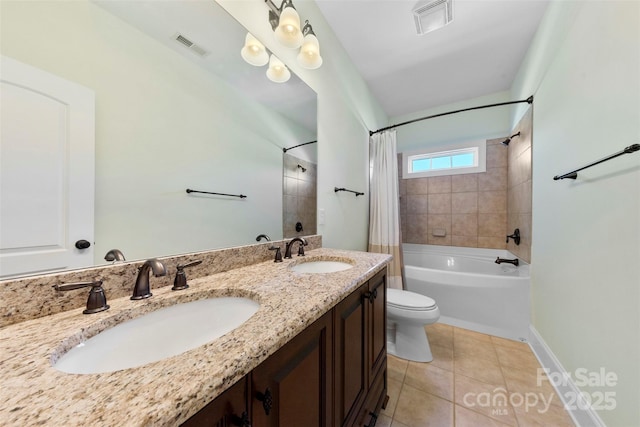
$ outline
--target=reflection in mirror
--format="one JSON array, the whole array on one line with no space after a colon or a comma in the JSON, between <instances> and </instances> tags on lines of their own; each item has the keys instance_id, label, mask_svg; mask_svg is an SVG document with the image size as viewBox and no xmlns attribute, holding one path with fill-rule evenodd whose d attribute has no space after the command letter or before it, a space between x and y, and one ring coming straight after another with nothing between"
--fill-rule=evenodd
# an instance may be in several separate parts
<instances>
[{"instance_id":1,"label":"reflection in mirror","mask_svg":"<svg viewBox=\"0 0 640 427\"><path fill-rule=\"evenodd\" d=\"M317 203L316 197L317 191L317 165L315 144L309 144L284 153L283 158L283 230L285 238L297 237L316 233Z\"/></svg>"},{"instance_id":2,"label":"reflection in mirror","mask_svg":"<svg viewBox=\"0 0 640 427\"><path fill-rule=\"evenodd\" d=\"M110 249L119 248L128 261L254 243L257 235L265 233L275 240L284 237L284 221L283 148L316 139L316 94L294 75L287 83L277 84L266 79L266 67L252 67L239 56L247 32L213 0L170 2L148 1L1 1L0 7L2 54L90 89L95 95L95 200L93 264L105 264L104 256ZM315 207L305 182L305 202L304 235L315 231ZM304 162L316 163L315 145L289 153ZM186 188L204 191L248 195L243 199L202 194L186 194ZM183 38L194 44L187 48Z\"/></svg>"}]
</instances>

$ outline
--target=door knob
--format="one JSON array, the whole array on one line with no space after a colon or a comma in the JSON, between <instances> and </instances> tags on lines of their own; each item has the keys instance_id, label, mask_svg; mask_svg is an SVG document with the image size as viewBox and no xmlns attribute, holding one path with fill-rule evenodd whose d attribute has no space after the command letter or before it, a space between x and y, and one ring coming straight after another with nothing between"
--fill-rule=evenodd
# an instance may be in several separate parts
<instances>
[{"instance_id":1,"label":"door knob","mask_svg":"<svg viewBox=\"0 0 640 427\"><path fill-rule=\"evenodd\" d=\"M75 242L75 247L78 249L86 249L90 247L91 245L91 243L89 241L85 240L79 240Z\"/></svg>"}]
</instances>

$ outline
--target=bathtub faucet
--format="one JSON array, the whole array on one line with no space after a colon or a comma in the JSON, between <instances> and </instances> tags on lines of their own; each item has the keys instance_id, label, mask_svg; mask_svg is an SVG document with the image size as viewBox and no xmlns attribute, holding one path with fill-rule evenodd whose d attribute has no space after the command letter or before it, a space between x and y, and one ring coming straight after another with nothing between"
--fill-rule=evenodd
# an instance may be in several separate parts
<instances>
[{"instance_id":1,"label":"bathtub faucet","mask_svg":"<svg viewBox=\"0 0 640 427\"><path fill-rule=\"evenodd\" d=\"M519 265L519 261L517 258L513 259L506 259L498 257L497 258L495 261L496 264L507 263L514 264L512 265L517 266Z\"/></svg>"}]
</instances>

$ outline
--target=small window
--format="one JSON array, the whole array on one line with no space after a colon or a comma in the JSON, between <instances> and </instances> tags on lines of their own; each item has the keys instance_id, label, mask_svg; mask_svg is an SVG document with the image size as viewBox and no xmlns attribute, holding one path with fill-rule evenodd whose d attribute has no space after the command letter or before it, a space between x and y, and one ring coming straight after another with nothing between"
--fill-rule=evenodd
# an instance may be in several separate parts
<instances>
[{"instance_id":1,"label":"small window","mask_svg":"<svg viewBox=\"0 0 640 427\"><path fill-rule=\"evenodd\" d=\"M404 179L411 178L483 172L486 171L486 141L474 141L443 147L437 147L408 152L403 152L403 161L402 170Z\"/></svg>"}]
</instances>

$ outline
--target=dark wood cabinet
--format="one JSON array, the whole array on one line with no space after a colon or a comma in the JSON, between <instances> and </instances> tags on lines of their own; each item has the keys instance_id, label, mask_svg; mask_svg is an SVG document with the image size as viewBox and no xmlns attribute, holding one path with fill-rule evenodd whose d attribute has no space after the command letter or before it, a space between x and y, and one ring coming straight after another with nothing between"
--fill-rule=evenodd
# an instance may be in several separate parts
<instances>
[{"instance_id":1,"label":"dark wood cabinet","mask_svg":"<svg viewBox=\"0 0 640 427\"><path fill-rule=\"evenodd\" d=\"M368 291L368 282L338 304L334 309L335 375L335 382L334 405L335 426L352 425L355 420L367 394L368 384L367 350L368 346L367 310L369 302L365 295Z\"/></svg>"},{"instance_id":2,"label":"dark wood cabinet","mask_svg":"<svg viewBox=\"0 0 640 427\"><path fill-rule=\"evenodd\" d=\"M336 410L336 426L370 426L374 425L381 407L385 404L387 393L386 360L386 268L372 278L357 291L344 300L334 308L336 334L336 407L351 404L349 411L343 419L339 417L340 410ZM362 314L362 328L358 330L352 326L351 336L342 342L338 341L341 323L347 323L340 320L349 312ZM353 354L357 352L360 356L360 364L353 357L349 361L346 357L342 363L344 373L340 375L339 368L341 361L341 354ZM356 390L360 386L363 392L358 398L345 401L344 397L339 401L339 396L351 396L348 390ZM355 294L360 294L361 309L357 309L349 303L355 303ZM361 339L357 338L356 329L361 335ZM357 373L348 374L354 368Z\"/></svg>"},{"instance_id":3,"label":"dark wood cabinet","mask_svg":"<svg viewBox=\"0 0 640 427\"><path fill-rule=\"evenodd\" d=\"M228 427L233 426L246 427L250 427L250 415L247 410L248 384L248 377L246 376L239 381L185 422L182 426L193 427L207 426L212 427Z\"/></svg>"},{"instance_id":4,"label":"dark wood cabinet","mask_svg":"<svg viewBox=\"0 0 640 427\"><path fill-rule=\"evenodd\" d=\"M368 283L369 301L368 323L369 331L368 335L369 339L368 357L369 361L368 365L369 369L369 387L371 387L380 371L386 368L386 269L372 278Z\"/></svg>"},{"instance_id":5,"label":"dark wood cabinet","mask_svg":"<svg viewBox=\"0 0 640 427\"><path fill-rule=\"evenodd\" d=\"M187 421L184 426L294 427L365 426L374 425L381 407L385 404L387 388L386 364L386 268L349 295L331 310L308 327L238 382Z\"/></svg>"},{"instance_id":6,"label":"dark wood cabinet","mask_svg":"<svg viewBox=\"0 0 640 427\"><path fill-rule=\"evenodd\" d=\"M309 427L327 427L332 425L331 414L332 407L331 398L333 391L333 352L332 313L329 312L315 322L255 369L252 373L252 427L302 426Z\"/></svg>"}]
</instances>

